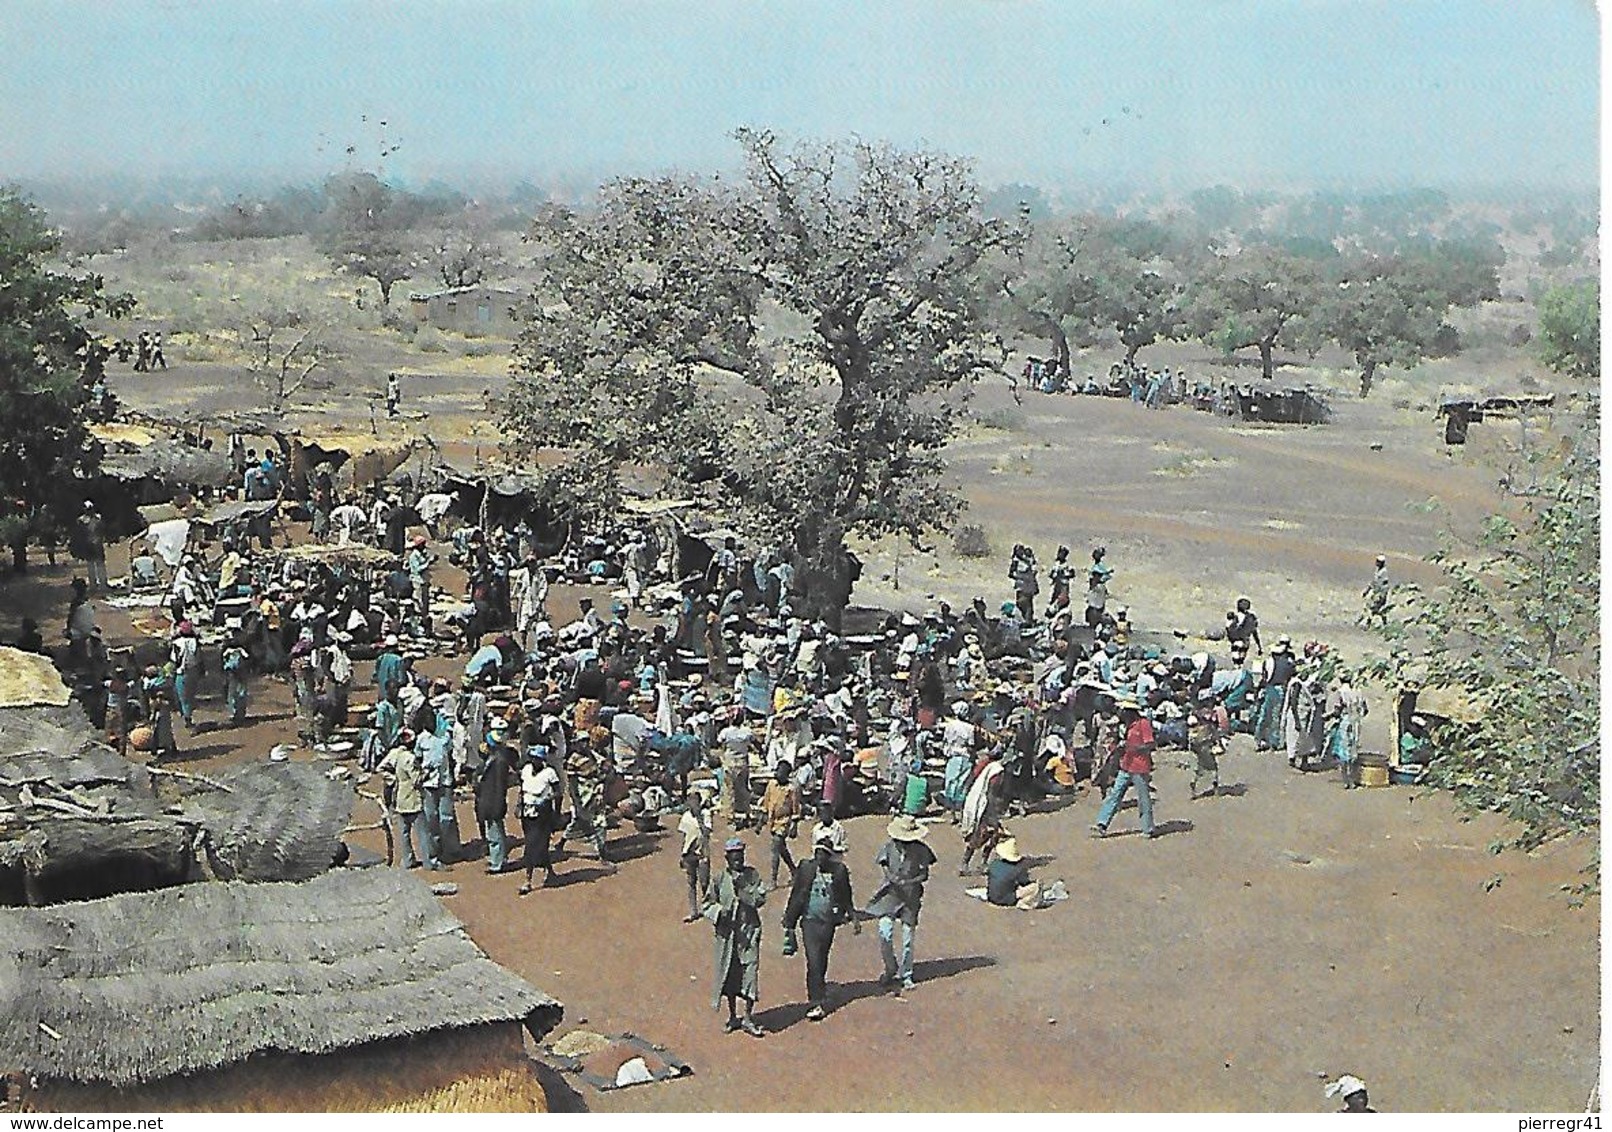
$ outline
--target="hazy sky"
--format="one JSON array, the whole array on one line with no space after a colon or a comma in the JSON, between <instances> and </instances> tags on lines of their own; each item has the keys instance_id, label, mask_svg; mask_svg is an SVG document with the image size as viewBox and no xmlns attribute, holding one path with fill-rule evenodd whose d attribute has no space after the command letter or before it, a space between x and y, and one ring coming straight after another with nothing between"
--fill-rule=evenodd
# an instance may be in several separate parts
<instances>
[{"instance_id":1,"label":"hazy sky","mask_svg":"<svg viewBox=\"0 0 1612 1132\"><path fill-rule=\"evenodd\" d=\"M1139 182L1179 188L1223 181L1244 186L1525 184L1579 187L1597 182L1599 23L1589 0L931 0L755 0L560 2L553 0L189 2L182 0L3 0L0 16L0 179L111 171L283 173L288 181L384 159L387 173L408 181L507 171L547 182L556 175L730 166L737 156L727 133L742 123L820 137L852 134L937 147L976 158L985 181Z\"/></svg>"}]
</instances>

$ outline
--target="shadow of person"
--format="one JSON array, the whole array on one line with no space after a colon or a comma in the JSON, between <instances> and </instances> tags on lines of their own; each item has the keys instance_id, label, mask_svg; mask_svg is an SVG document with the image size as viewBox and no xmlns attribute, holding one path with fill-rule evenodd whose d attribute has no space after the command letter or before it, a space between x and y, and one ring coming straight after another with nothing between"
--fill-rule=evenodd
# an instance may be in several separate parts
<instances>
[{"instance_id":1,"label":"shadow of person","mask_svg":"<svg viewBox=\"0 0 1612 1132\"><path fill-rule=\"evenodd\" d=\"M993 957L975 955L915 961L913 971L914 985L921 985L981 968L995 966L998 961ZM864 979L848 982L830 983L828 989L829 1015L859 1000L892 994L892 988L882 984L878 979ZM809 1005L805 1003L791 1002L756 1012L755 1017L758 1023L769 1032L781 1031L805 1020Z\"/></svg>"},{"instance_id":2,"label":"shadow of person","mask_svg":"<svg viewBox=\"0 0 1612 1132\"><path fill-rule=\"evenodd\" d=\"M1155 824L1154 835L1160 838L1172 835L1191 832L1195 827L1194 822L1184 819L1174 819Z\"/></svg>"},{"instance_id":3,"label":"shadow of person","mask_svg":"<svg viewBox=\"0 0 1612 1132\"><path fill-rule=\"evenodd\" d=\"M1246 783L1236 783L1234 784L1224 784L1220 786L1213 792L1212 796L1219 797L1244 797L1249 789Z\"/></svg>"}]
</instances>

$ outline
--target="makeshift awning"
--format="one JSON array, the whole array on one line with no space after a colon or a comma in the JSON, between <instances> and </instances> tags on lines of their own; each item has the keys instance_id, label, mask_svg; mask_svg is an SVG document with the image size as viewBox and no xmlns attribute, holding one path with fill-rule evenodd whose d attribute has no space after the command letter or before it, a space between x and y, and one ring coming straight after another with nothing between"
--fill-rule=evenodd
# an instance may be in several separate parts
<instances>
[{"instance_id":1,"label":"makeshift awning","mask_svg":"<svg viewBox=\"0 0 1612 1132\"><path fill-rule=\"evenodd\" d=\"M152 480L174 485L198 484L213 487L224 487L234 482L233 470L224 454L158 437L146 445L109 453L102 459L101 470L103 474L125 481Z\"/></svg>"},{"instance_id":2,"label":"makeshift awning","mask_svg":"<svg viewBox=\"0 0 1612 1132\"><path fill-rule=\"evenodd\" d=\"M189 538L190 520L180 518L151 524L144 533L144 541L154 555L160 558L171 568L177 567L181 561Z\"/></svg>"},{"instance_id":3,"label":"makeshift awning","mask_svg":"<svg viewBox=\"0 0 1612 1132\"><path fill-rule=\"evenodd\" d=\"M273 511L279 504L276 500L252 501L254 500L223 503L213 507L195 518L196 523L207 526L214 526L233 523Z\"/></svg>"},{"instance_id":4,"label":"makeshift awning","mask_svg":"<svg viewBox=\"0 0 1612 1132\"><path fill-rule=\"evenodd\" d=\"M352 543L344 545L324 544L302 544L286 548L279 552L283 557L306 561L329 562L341 562L364 565L384 565L394 563L398 560L397 556L388 551L365 544Z\"/></svg>"}]
</instances>

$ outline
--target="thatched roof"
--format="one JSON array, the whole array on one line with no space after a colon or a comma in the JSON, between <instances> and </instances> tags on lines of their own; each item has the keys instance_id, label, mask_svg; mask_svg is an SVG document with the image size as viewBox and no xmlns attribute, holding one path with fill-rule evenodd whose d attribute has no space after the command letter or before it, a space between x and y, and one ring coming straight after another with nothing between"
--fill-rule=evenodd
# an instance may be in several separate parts
<instances>
[{"instance_id":1,"label":"thatched roof","mask_svg":"<svg viewBox=\"0 0 1612 1132\"><path fill-rule=\"evenodd\" d=\"M225 454L163 438L159 438L150 444L130 450L107 453L101 463L101 472L118 480L131 481L150 479L169 484L201 484L212 487L224 487L234 482L233 470Z\"/></svg>"},{"instance_id":2,"label":"thatched roof","mask_svg":"<svg viewBox=\"0 0 1612 1132\"><path fill-rule=\"evenodd\" d=\"M211 507L205 512L194 517L194 522L205 525L212 526L236 522L242 519L259 515L275 510L279 503L275 500L246 500L227 502Z\"/></svg>"},{"instance_id":3,"label":"thatched roof","mask_svg":"<svg viewBox=\"0 0 1612 1132\"><path fill-rule=\"evenodd\" d=\"M330 868L350 817L355 796L353 784L345 779L331 781L318 764L285 762L242 765L211 776L228 791L202 787L183 800L182 810L208 830L208 862L221 878L253 881L310 879Z\"/></svg>"},{"instance_id":4,"label":"thatched roof","mask_svg":"<svg viewBox=\"0 0 1612 1132\"><path fill-rule=\"evenodd\" d=\"M284 548L278 552L282 557L287 558L330 563L337 562L359 565L377 566L398 563L398 556L384 549L360 543L350 543L343 545L319 543L303 543Z\"/></svg>"},{"instance_id":5,"label":"thatched roof","mask_svg":"<svg viewBox=\"0 0 1612 1132\"><path fill-rule=\"evenodd\" d=\"M322 1054L379 1040L484 1024L530 1020L529 1029L553 1027L562 1005L488 959L421 884L393 870L337 871L307 882L280 884L205 883L50 908L0 910L0 1064L52 1080L127 1085L227 1066L264 1051Z\"/></svg>"},{"instance_id":6,"label":"thatched roof","mask_svg":"<svg viewBox=\"0 0 1612 1132\"><path fill-rule=\"evenodd\" d=\"M65 707L70 701L70 692L51 659L46 656L9 647L0 647L0 709L46 706Z\"/></svg>"}]
</instances>

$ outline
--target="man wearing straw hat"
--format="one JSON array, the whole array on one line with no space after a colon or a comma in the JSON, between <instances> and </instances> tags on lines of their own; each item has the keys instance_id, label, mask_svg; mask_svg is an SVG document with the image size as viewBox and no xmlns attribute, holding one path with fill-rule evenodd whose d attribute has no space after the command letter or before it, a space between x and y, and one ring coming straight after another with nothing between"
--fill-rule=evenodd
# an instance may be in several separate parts
<instances>
[{"instance_id":1,"label":"man wearing straw hat","mask_svg":"<svg viewBox=\"0 0 1612 1132\"><path fill-rule=\"evenodd\" d=\"M766 1033L752 1017L758 989L762 924L759 910L766 900L767 888L758 870L744 863L745 843L735 836L725 843L724 867L711 878L704 915L714 925L716 982L713 1008L726 998L729 1012L725 1031L741 1030L755 1037L764 1037ZM742 1020L737 1005L741 999L745 1005Z\"/></svg>"},{"instance_id":2,"label":"man wearing straw hat","mask_svg":"<svg viewBox=\"0 0 1612 1132\"><path fill-rule=\"evenodd\" d=\"M883 869L883 880L866 910L877 918L884 972L880 980L881 987L893 987L898 979L902 990L912 990L914 939L924 892L924 885L937 858L926 842L928 828L911 816L899 814L887 827L887 840L874 860ZM898 920L902 927L902 944L898 962L894 946L895 931Z\"/></svg>"}]
</instances>

